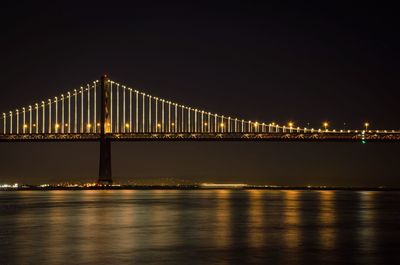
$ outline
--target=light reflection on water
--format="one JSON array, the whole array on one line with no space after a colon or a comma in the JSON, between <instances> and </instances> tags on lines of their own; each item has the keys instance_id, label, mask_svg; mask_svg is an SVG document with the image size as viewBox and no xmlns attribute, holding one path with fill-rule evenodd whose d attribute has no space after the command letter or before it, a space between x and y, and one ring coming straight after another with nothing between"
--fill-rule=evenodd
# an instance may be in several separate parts
<instances>
[{"instance_id":1,"label":"light reflection on water","mask_svg":"<svg viewBox=\"0 0 400 265\"><path fill-rule=\"evenodd\" d=\"M361 249L364 254L374 251L375 247L375 240L373 240L376 236L372 225L374 224L375 212L374 197L375 193L370 191L359 192L360 200L361 204L359 208L359 222L360 224L358 230L359 235L359 239L361 243ZM364 255L362 255L361 256L361 262L365 261L364 260Z\"/></svg>"},{"instance_id":2,"label":"light reflection on water","mask_svg":"<svg viewBox=\"0 0 400 265\"><path fill-rule=\"evenodd\" d=\"M326 250L332 250L335 245L335 221L336 217L334 201L335 199L335 191L319 191L319 199L320 203L319 216L320 229L319 233L320 243L321 247Z\"/></svg>"},{"instance_id":3,"label":"light reflection on water","mask_svg":"<svg viewBox=\"0 0 400 265\"><path fill-rule=\"evenodd\" d=\"M215 223L214 229L210 231L213 235L216 247L225 248L231 246L231 234L232 229L231 218L230 200L229 200L231 192L230 190L219 190L216 195L217 197L215 213L216 218Z\"/></svg>"},{"instance_id":4,"label":"light reflection on water","mask_svg":"<svg viewBox=\"0 0 400 265\"><path fill-rule=\"evenodd\" d=\"M284 226L285 228L283 232L285 241L284 245L285 244L290 251L295 251L299 247L300 239L300 227L299 229L300 223L300 213L299 206L300 202L298 198L300 191L284 191L284 205L285 203L284 212Z\"/></svg>"},{"instance_id":5,"label":"light reflection on water","mask_svg":"<svg viewBox=\"0 0 400 265\"><path fill-rule=\"evenodd\" d=\"M249 190L247 194L249 198L248 217L247 225L246 232L247 230L248 241L249 247L256 248L261 248L263 245L265 240L265 234L263 233L263 229L265 225L265 221L266 217L263 210L264 209L263 202L263 191L259 190Z\"/></svg>"},{"instance_id":6,"label":"light reflection on water","mask_svg":"<svg viewBox=\"0 0 400 265\"><path fill-rule=\"evenodd\" d=\"M301 191L231 190L197 190L193 191L159 190L138 191L134 190L115 191L54 191L0 192L0 264L184 264L344 264L394 264L400 259L397 247L400 241L399 218L400 193L390 192Z\"/></svg>"}]
</instances>

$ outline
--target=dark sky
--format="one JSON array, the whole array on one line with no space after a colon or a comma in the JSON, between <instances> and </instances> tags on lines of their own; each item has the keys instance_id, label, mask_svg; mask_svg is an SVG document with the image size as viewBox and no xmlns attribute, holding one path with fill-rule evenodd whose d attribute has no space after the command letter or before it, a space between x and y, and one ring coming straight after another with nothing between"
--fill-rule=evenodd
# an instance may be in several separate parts
<instances>
[{"instance_id":1,"label":"dark sky","mask_svg":"<svg viewBox=\"0 0 400 265\"><path fill-rule=\"evenodd\" d=\"M372 128L400 129L399 100L399 49L400 45L398 15L395 7L377 1L373 3L312 3L277 1L267 4L250 1L189 1L176 2L130 1L128 5L114 1L97 2L82 1L78 4L69 1L46 4L37 2L10 1L2 3L0 10L0 53L1 57L0 72L1 91L0 112L24 106L62 93L98 78L105 72L114 80L133 86L151 94L214 112L254 120L285 123L291 120L302 126L320 127L322 121L328 120L333 128L341 129L344 123L353 128L361 128L364 121L369 121ZM398 160L399 144L317 143L216 143L114 143L113 148L113 168L116 181L148 177L174 177L187 180L298 185L312 184L374 186L381 185L400 186ZM2 143L0 147L0 180L31 183L54 182L62 180L95 180L97 175L98 145L85 143Z\"/></svg>"}]
</instances>

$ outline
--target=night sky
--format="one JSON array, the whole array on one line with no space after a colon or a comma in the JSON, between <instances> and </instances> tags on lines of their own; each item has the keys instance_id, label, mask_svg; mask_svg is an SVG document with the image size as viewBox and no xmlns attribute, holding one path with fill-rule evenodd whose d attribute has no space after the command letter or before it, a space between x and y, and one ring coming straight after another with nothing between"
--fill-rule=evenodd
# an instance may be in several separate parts
<instances>
[{"instance_id":1,"label":"night sky","mask_svg":"<svg viewBox=\"0 0 400 265\"><path fill-rule=\"evenodd\" d=\"M96 79L105 72L114 80L142 90L150 94L209 111L251 120L285 123L292 120L297 125L319 128L326 119L333 128L362 128L364 122L369 121L371 129L400 129L399 100L399 53L400 41L397 9L387 3L338 4L322 2L305 4L301 1L291 4L281 1L268 5L250 1L190 1L157 3L152 1L132 1L128 4L111 2L51 3L13 1L9 3L2 2L0 20L1 87L0 112L25 106L60 94ZM114 180L123 182L137 178L174 178L191 181L228 182L287 185L393 186L400 187L400 169L398 165L399 144L369 143L255 143L200 142L186 143L130 143L113 143L113 168ZM0 182L42 183L47 182L97 180L99 144L91 143L0 143Z\"/></svg>"}]
</instances>

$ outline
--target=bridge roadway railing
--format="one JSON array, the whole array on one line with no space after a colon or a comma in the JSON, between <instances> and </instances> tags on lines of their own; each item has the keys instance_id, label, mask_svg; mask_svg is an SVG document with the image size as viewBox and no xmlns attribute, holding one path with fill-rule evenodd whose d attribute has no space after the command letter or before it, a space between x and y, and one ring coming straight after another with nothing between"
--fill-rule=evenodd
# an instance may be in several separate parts
<instances>
[{"instance_id":1,"label":"bridge roadway railing","mask_svg":"<svg viewBox=\"0 0 400 265\"><path fill-rule=\"evenodd\" d=\"M290 133L111 133L104 135L112 141L272 141L323 142L358 142L362 141L375 142L400 142L400 132L360 133L326 133L301 133L294 132ZM55 133L51 134L46 133L44 134L0 134L0 142L22 142L59 141L100 141L100 135L99 133L67 134Z\"/></svg>"}]
</instances>

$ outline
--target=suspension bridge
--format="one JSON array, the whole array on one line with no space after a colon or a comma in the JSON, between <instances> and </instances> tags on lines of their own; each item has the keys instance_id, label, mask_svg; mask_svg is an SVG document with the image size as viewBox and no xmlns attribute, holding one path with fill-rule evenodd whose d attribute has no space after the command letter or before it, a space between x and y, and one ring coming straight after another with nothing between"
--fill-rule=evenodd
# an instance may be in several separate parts
<instances>
[{"instance_id":1,"label":"suspension bridge","mask_svg":"<svg viewBox=\"0 0 400 265\"><path fill-rule=\"evenodd\" d=\"M367 125L364 130L339 130L324 128L317 129L304 127L295 127L293 123L285 125L240 119L236 117L226 116L187 106L148 94L117 82L110 80L107 76L103 76L99 79L55 97L38 102L28 106L2 113L0 120L0 142L71 141L96 141L100 143L99 184L112 184L111 163L111 141L305 141L382 142L400 142L400 130L369 130Z\"/></svg>"}]
</instances>

